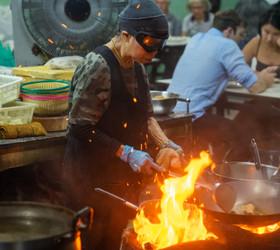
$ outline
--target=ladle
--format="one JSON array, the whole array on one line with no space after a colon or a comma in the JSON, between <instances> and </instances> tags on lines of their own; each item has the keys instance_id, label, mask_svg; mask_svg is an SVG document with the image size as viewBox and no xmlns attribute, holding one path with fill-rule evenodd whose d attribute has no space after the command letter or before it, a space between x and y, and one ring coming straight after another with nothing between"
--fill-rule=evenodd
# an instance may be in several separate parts
<instances>
[{"instance_id":1,"label":"ladle","mask_svg":"<svg viewBox=\"0 0 280 250\"><path fill-rule=\"evenodd\" d=\"M138 206L126 200L121 197L116 195L101 188L94 188L95 191L106 195L112 198L121 202L126 206L131 208L137 211L139 208Z\"/></svg>"},{"instance_id":2,"label":"ladle","mask_svg":"<svg viewBox=\"0 0 280 250\"><path fill-rule=\"evenodd\" d=\"M211 185L204 183L198 183L197 182L196 187L200 188L201 187L206 189L212 192L212 196L214 201L217 205L219 207L225 212L227 213L231 212L231 211L235 204L237 197L236 191L235 191L233 187L225 183L216 183Z\"/></svg>"},{"instance_id":3,"label":"ladle","mask_svg":"<svg viewBox=\"0 0 280 250\"><path fill-rule=\"evenodd\" d=\"M214 185L210 185L205 183L198 183L197 182L196 187L204 188L212 192L213 192L214 201L224 212L229 213L232 209L234 206L236 199L236 193L234 189L229 185L225 183L215 183ZM121 202L126 206L131 208L135 210L138 210L138 206L116 195L101 188L95 188L95 191L106 195ZM181 177L176 174L172 173L172 177Z\"/></svg>"}]
</instances>

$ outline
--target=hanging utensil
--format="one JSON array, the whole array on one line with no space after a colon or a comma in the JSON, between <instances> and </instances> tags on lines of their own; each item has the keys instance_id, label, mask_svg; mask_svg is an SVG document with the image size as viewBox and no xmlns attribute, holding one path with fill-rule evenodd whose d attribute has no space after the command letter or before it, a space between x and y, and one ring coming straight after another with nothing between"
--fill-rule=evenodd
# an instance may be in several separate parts
<instances>
[{"instance_id":1,"label":"hanging utensil","mask_svg":"<svg viewBox=\"0 0 280 250\"><path fill-rule=\"evenodd\" d=\"M259 152L257 144L254 138L251 139L251 144L253 151L254 155L254 159L255 165L257 170L261 169L261 161Z\"/></svg>"}]
</instances>

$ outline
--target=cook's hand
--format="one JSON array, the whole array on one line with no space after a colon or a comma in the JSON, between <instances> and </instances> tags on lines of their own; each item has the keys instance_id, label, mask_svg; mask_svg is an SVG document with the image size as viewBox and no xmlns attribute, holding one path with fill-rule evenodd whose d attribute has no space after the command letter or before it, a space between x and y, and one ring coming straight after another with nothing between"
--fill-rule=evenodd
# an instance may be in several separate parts
<instances>
[{"instance_id":1,"label":"cook's hand","mask_svg":"<svg viewBox=\"0 0 280 250\"><path fill-rule=\"evenodd\" d=\"M160 147L163 148L170 148L176 151L179 155L183 155L184 153L182 147L178 145L171 140L167 140L169 141Z\"/></svg>"},{"instance_id":2,"label":"cook's hand","mask_svg":"<svg viewBox=\"0 0 280 250\"><path fill-rule=\"evenodd\" d=\"M280 38L278 38L278 40L276 42L279 47L280 47Z\"/></svg>"},{"instance_id":3,"label":"cook's hand","mask_svg":"<svg viewBox=\"0 0 280 250\"><path fill-rule=\"evenodd\" d=\"M156 158L156 163L166 170L171 169L180 169L184 166L183 165L181 161L181 157L179 153L173 149L171 148L162 148L159 152Z\"/></svg>"},{"instance_id":4,"label":"cook's hand","mask_svg":"<svg viewBox=\"0 0 280 250\"><path fill-rule=\"evenodd\" d=\"M154 162L151 156L146 152L138 150L136 150L132 147L127 145L124 145L122 153L120 157L124 162L128 163L131 168L136 172L139 172L151 175L156 171L161 173L164 169L162 168Z\"/></svg>"}]
</instances>

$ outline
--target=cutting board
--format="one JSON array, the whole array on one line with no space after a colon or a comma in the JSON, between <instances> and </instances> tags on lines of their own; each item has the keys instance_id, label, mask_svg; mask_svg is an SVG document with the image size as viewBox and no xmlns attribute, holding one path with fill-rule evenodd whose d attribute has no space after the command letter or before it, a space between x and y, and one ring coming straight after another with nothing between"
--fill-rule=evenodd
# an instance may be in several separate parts
<instances>
[{"instance_id":1,"label":"cutting board","mask_svg":"<svg viewBox=\"0 0 280 250\"><path fill-rule=\"evenodd\" d=\"M32 66L28 67L16 67L11 70L14 75L28 77L38 79L54 79L71 80L73 76L75 70L73 69L51 69L47 66Z\"/></svg>"}]
</instances>

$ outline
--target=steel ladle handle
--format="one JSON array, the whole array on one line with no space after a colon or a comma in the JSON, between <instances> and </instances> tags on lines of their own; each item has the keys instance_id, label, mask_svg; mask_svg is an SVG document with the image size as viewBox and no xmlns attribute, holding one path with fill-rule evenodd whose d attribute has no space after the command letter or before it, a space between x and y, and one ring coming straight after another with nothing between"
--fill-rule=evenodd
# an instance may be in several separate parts
<instances>
[{"instance_id":1,"label":"steel ladle handle","mask_svg":"<svg viewBox=\"0 0 280 250\"><path fill-rule=\"evenodd\" d=\"M94 190L97 192L104 194L116 200L120 201L125 205L128 207L129 207L135 210L138 210L139 208L138 206L124 199L123 198L116 195L101 188L95 188Z\"/></svg>"},{"instance_id":2,"label":"steel ladle handle","mask_svg":"<svg viewBox=\"0 0 280 250\"><path fill-rule=\"evenodd\" d=\"M259 152L257 144L254 138L252 138L251 141L252 148L254 153L254 157L255 165L257 170L261 169L261 161Z\"/></svg>"}]
</instances>

